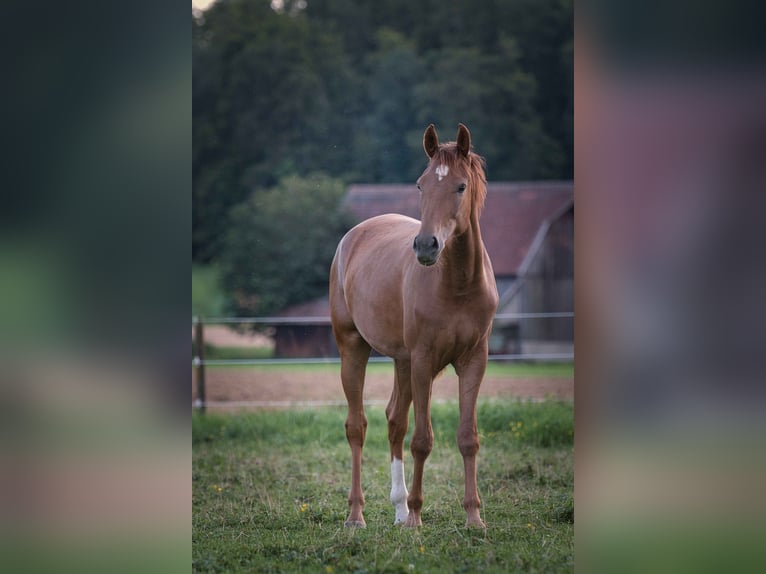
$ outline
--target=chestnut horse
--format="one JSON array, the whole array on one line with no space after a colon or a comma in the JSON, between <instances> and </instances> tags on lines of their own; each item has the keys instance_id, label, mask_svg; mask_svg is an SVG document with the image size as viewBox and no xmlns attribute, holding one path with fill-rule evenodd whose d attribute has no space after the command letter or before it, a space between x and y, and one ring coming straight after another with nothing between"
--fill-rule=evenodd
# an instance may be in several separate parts
<instances>
[{"instance_id":1,"label":"chestnut horse","mask_svg":"<svg viewBox=\"0 0 766 574\"><path fill-rule=\"evenodd\" d=\"M341 379L348 405L346 434L352 453L352 482L349 497L350 514L344 524L349 527L364 527L363 509L365 501L361 485L362 452L367 426L363 403L364 376L371 348L394 359L395 372L393 393L386 409L390 447L392 488L390 499L395 508L395 523L411 527L421 525L423 469L433 446L430 406L433 379L451 363L459 377L459 402L460 420L456 439L464 461L466 526L483 526L477 486L476 456L479 449L476 415L477 396L486 369L489 334L498 299L492 266L480 235L479 218L487 191L482 158L471 151L470 133L462 123L458 126L457 141L440 144L433 123L425 130L423 144L430 164L417 181L422 221L391 213L366 220L349 231L338 244L330 274L330 305L333 331L341 357ZM403 450L410 404L414 403L415 427L410 447L414 462L414 473L409 495L404 481Z\"/></svg>"}]
</instances>

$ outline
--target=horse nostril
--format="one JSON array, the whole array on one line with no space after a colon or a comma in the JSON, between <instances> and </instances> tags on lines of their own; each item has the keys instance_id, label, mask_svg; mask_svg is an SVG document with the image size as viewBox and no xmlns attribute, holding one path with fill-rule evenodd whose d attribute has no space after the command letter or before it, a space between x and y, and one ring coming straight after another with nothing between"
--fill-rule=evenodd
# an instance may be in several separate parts
<instances>
[{"instance_id":1,"label":"horse nostril","mask_svg":"<svg viewBox=\"0 0 766 574\"><path fill-rule=\"evenodd\" d=\"M434 250L438 250L439 245L439 241L435 236L427 237L417 236L413 243L413 249L416 251L427 250L429 251Z\"/></svg>"}]
</instances>

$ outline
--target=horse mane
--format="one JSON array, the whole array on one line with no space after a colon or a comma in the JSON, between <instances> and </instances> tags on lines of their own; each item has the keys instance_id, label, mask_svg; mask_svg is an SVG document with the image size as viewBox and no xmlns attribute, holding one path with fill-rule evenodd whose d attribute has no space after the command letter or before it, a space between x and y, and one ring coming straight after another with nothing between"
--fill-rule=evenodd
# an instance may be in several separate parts
<instances>
[{"instance_id":1,"label":"horse mane","mask_svg":"<svg viewBox=\"0 0 766 574\"><path fill-rule=\"evenodd\" d=\"M476 204L477 215L480 215L484 205L487 191L485 169L486 162L482 156L470 151L467 158L463 157L457 148L457 143L453 141L449 141L439 145L439 149L430 160L439 164L446 164L450 169L455 168L466 171L469 181L470 187L474 190L474 194L473 198Z\"/></svg>"}]
</instances>

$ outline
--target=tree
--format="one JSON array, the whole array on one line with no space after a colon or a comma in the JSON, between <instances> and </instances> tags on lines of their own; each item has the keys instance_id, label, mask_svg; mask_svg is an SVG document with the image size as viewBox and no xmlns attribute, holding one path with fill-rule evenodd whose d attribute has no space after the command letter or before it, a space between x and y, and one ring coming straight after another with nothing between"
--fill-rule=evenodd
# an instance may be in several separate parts
<instances>
[{"instance_id":1,"label":"tree","mask_svg":"<svg viewBox=\"0 0 766 574\"><path fill-rule=\"evenodd\" d=\"M422 132L431 121L443 130L454 130L458 122L467 124L488 164L488 177L494 180L551 179L573 177L573 132L572 61L573 13L571 0L488 0L483 2L426 0L414 3L407 0L222 0L192 20L193 102L193 234L192 261L215 262L221 253L230 209L252 194L273 187L287 176L321 172L348 182L412 182L423 169Z\"/></svg>"},{"instance_id":2,"label":"tree","mask_svg":"<svg viewBox=\"0 0 766 574\"><path fill-rule=\"evenodd\" d=\"M305 177L289 176L280 181L276 187L254 193L245 201L232 209L221 258L224 289L233 295L231 311L238 314L253 315L268 315L294 304L326 294L329 268L337 243L351 224L351 219L340 209L345 190L343 182L320 173Z\"/></svg>"},{"instance_id":3,"label":"tree","mask_svg":"<svg viewBox=\"0 0 766 574\"><path fill-rule=\"evenodd\" d=\"M418 129L413 98L414 87L423 74L423 67L412 45L400 34L388 28L381 28L376 35L378 49L367 58L370 71L368 84L369 112L362 121L363 129L358 130L354 137L356 153L353 159L356 178L361 181L392 182L413 181L421 172L412 170L412 155L408 137L414 128L416 134L415 139L419 142L422 138L422 129Z\"/></svg>"},{"instance_id":4,"label":"tree","mask_svg":"<svg viewBox=\"0 0 766 574\"><path fill-rule=\"evenodd\" d=\"M218 257L228 210L254 190L273 186L281 177L291 174L305 175L320 170L337 176L350 169L351 139L355 93L351 71L340 40L287 5L283 14L271 9L267 0L247 1L218 2L200 18L193 20L192 50L193 62L193 260L208 261Z\"/></svg>"}]
</instances>

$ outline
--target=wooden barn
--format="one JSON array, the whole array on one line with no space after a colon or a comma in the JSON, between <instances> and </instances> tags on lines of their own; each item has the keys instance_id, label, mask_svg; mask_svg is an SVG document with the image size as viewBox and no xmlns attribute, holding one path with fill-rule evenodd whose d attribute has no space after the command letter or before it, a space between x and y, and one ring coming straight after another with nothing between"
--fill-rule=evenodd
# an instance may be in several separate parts
<instances>
[{"instance_id":1,"label":"wooden barn","mask_svg":"<svg viewBox=\"0 0 766 574\"><path fill-rule=\"evenodd\" d=\"M293 306L280 313L279 317L292 318L300 318L306 322L300 324L276 325L274 339L274 355L279 358L292 357L331 357L338 356L338 351L332 333L331 327L327 320L329 316L329 297L326 296L315 300Z\"/></svg>"},{"instance_id":2,"label":"wooden barn","mask_svg":"<svg viewBox=\"0 0 766 574\"><path fill-rule=\"evenodd\" d=\"M571 181L521 183L509 182L488 183L488 191L481 223L483 237L494 268L500 299L499 313L571 312L574 304L574 189ZM508 353L573 352L573 318L558 318L510 319L496 322L490 344L492 353ZM383 184L379 185L358 184L350 186L344 204L358 221L385 213L398 213L418 218L418 195L414 184L400 185ZM275 355L283 357L337 356L329 324L318 324L277 326ZM327 317L329 313L328 298L324 298L286 309L281 315L287 317Z\"/></svg>"}]
</instances>

